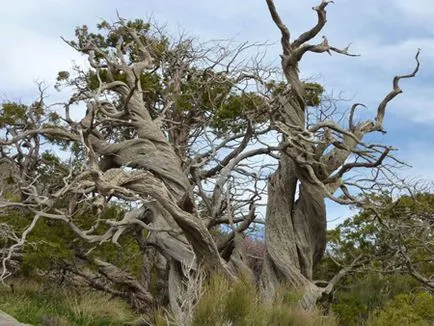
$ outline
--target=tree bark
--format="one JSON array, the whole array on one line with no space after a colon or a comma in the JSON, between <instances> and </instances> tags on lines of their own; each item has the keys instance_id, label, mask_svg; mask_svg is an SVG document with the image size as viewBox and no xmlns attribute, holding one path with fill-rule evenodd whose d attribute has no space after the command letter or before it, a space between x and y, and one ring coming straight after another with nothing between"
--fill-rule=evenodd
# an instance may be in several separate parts
<instances>
[{"instance_id":1,"label":"tree bark","mask_svg":"<svg viewBox=\"0 0 434 326\"><path fill-rule=\"evenodd\" d=\"M312 281L313 270L316 263L318 263L324 252L326 243L326 219L324 199L324 193L318 186L305 181L300 182L299 198L296 200L297 185L299 181L296 175L295 162L289 157L283 154L277 171L270 177L268 186L267 221L265 230L266 248L266 254L261 279L261 284L264 298L268 301L272 300L278 288L288 284L296 290L305 293L301 304L308 308L312 307L321 295L321 289L315 286Z\"/></svg>"},{"instance_id":2,"label":"tree bark","mask_svg":"<svg viewBox=\"0 0 434 326\"><path fill-rule=\"evenodd\" d=\"M303 293L302 305L307 308L313 307L320 296L323 291L312 283L314 265L320 260L324 252L326 244L326 213L324 200L326 195L323 186L317 183L316 176L316 160L314 156L315 147L298 136L306 129L306 102L304 98L305 92L304 86L299 76L298 64L302 56L302 36L291 44L289 31L280 19L272 0L268 0L267 3L274 21L282 33L282 68L288 83L287 90L276 99L276 113L273 119L278 131L282 133L283 138L280 144L281 149L278 169L271 175L268 181L268 197L265 232L266 238L266 253L261 280L263 294L265 299L272 300L279 286L288 285Z\"/></svg>"}]
</instances>

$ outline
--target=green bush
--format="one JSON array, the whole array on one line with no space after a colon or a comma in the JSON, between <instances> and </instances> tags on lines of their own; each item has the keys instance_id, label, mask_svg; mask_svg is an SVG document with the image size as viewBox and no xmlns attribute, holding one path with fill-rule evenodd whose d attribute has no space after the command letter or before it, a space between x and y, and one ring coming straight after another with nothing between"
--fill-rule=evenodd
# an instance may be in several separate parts
<instances>
[{"instance_id":1,"label":"green bush","mask_svg":"<svg viewBox=\"0 0 434 326\"><path fill-rule=\"evenodd\" d=\"M383 307L396 296L403 293L407 293L420 285L414 279L408 276L398 275L392 275L384 276L376 274L372 274L364 277L352 277L347 280L336 290L334 302L331 307L333 312L337 315L341 325L351 326L363 324L373 312L379 310Z\"/></svg>"},{"instance_id":2,"label":"green bush","mask_svg":"<svg viewBox=\"0 0 434 326\"><path fill-rule=\"evenodd\" d=\"M378 311L371 315L367 324L369 326L388 326L401 325L424 326L430 326L434 324L434 297L432 294L425 292L417 292L419 293L402 294L398 295L385 306L384 309Z\"/></svg>"},{"instance_id":3,"label":"green bush","mask_svg":"<svg viewBox=\"0 0 434 326\"><path fill-rule=\"evenodd\" d=\"M73 261L75 253L91 251L90 258L99 258L107 261L117 266L121 266L137 278L139 276L143 265L143 257L139 245L135 239L133 232L126 233L119 240L120 247L111 242L105 242L96 246L81 239L77 238L76 234L62 221L57 221L41 218L36 224L34 228L27 238L28 241L23 248L23 258L20 264L20 271L22 276L29 277L33 275L36 270L50 271L59 269L62 260L69 261ZM34 216L30 214L25 215L18 212L11 212L8 214L0 215L0 221L12 226L14 230L19 236L28 225ZM76 216L74 222L84 229L87 229L94 224L97 217L88 213ZM121 207L114 205L110 205L103 213L102 218L109 219L115 219L120 217L124 212ZM103 225L95 231L101 234L105 232L107 226ZM6 247L12 243L2 243Z\"/></svg>"}]
</instances>

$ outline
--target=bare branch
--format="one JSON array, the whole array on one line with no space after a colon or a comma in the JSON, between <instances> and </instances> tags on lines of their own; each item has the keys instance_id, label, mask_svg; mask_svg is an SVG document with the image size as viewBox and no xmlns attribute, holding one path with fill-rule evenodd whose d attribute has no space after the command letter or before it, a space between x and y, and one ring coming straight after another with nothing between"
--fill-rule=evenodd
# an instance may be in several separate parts
<instances>
[{"instance_id":1,"label":"bare branch","mask_svg":"<svg viewBox=\"0 0 434 326\"><path fill-rule=\"evenodd\" d=\"M402 79L411 78L415 77L419 70L420 64L419 58L420 52L420 48L415 55L416 66L412 72L412 73L405 75L399 75L394 77L393 82L393 89L385 97L379 105L377 111L377 115L375 119L375 124L366 130L368 131L383 131L383 121L388 103L394 99L398 95L403 92L399 85L399 81Z\"/></svg>"},{"instance_id":2,"label":"bare branch","mask_svg":"<svg viewBox=\"0 0 434 326\"><path fill-rule=\"evenodd\" d=\"M274 22L281 32L282 36L281 41L283 52L284 55L288 55L291 51L290 38L290 33L288 29L284 23L282 21L278 13L273 0L267 0L267 5L272 18Z\"/></svg>"},{"instance_id":3,"label":"bare branch","mask_svg":"<svg viewBox=\"0 0 434 326\"><path fill-rule=\"evenodd\" d=\"M322 0L320 5L318 5L318 6L311 8L317 12L318 19L317 23L313 28L302 34L292 43L292 46L297 48L314 38L321 31L325 25L327 20L326 17L326 8L328 4L333 3L334 3L334 1L326 0Z\"/></svg>"}]
</instances>

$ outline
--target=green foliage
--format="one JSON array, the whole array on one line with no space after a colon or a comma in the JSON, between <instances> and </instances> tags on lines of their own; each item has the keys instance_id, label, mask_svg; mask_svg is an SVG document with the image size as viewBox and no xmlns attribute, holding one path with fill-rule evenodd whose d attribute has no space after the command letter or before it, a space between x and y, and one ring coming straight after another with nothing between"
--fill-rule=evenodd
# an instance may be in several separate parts
<instances>
[{"instance_id":1,"label":"green foliage","mask_svg":"<svg viewBox=\"0 0 434 326\"><path fill-rule=\"evenodd\" d=\"M70 73L67 71L61 71L57 73L59 74L58 75L56 79L58 82L66 80L70 77Z\"/></svg>"},{"instance_id":2,"label":"green foliage","mask_svg":"<svg viewBox=\"0 0 434 326\"><path fill-rule=\"evenodd\" d=\"M60 264L62 260L73 260L77 252L85 252L92 249L89 258L100 258L124 269L128 271L135 276L139 276L143 262L143 258L138 244L132 235L127 234L121 237L119 241L120 247L110 242L106 242L99 245L87 243L86 241L79 239L71 229L61 221L50 220L41 218L37 223L33 230L28 237L28 244L24 247L23 254L23 260L20 266L22 274L26 276L32 276L37 269L47 271L59 268ZM4 222L13 227L18 236L29 223L34 215L25 215L18 212L12 212L6 215L0 216L0 222ZM88 228L96 223L96 216L88 213L75 216L74 222L84 229ZM103 213L101 217L107 219L114 218L122 213L119 207L115 206L109 206ZM102 224L95 232L95 234L103 234L108 227Z\"/></svg>"},{"instance_id":3,"label":"green foliage","mask_svg":"<svg viewBox=\"0 0 434 326\"><path fill-rule=\"evenodd\" d=\"M303 84L305 92L304 97L305 102L308 107L318 107L321 103L321 98L324 92L324 89L322 85L318 83L305 82ZM266 89L270 92L272 96L277 96L283 92L288 85L284 82L280 81L280 82L274 81L276 80L266 81L265 85Z\"/></svg>"},{"instance_id":4,"label":"green foliage","mask_svg":"<svg viewBox=\"0 0 434 326\"><path fill-rule=\"evenodd\" d=\"M336 290L334 302L331 307L333 311L338 317L341 324L350 326L354 325L358 325L363 322L375 311L379 310L383 307L396 296L410 291L418 286L417 282L409 276L397 275L392 275L384 276L376 274L369 274L363 277L357 276L350 277Z\"/></svg>"},{"instance_id":5,"label":"green foliage","mask_svg":"<svg viewBox=\"0 0 434 326\"><path fill-rule=\"evenodd\" d=\"M85 289L80 290L75 288L64 287L51 282L46 283L38 281L34 278L30 279L25 279L21 278L8 280L7 284L0 287L0 309L11 315L21 322L37 325L82 326L97 326L122 325L128 323L133 324L141 318L133 312L124 301L112 297L106 294ZM13 292L9 285L13 284Z\"/></svg>"},{"instance_id":6,"label":"green foliage","mask_svg":"<svg viewBox=\"0 0 434 326\"><path fill-rule=\"evenodd\" d=\"M51 221L40 219L28 237L28 244L24 247L23 254L23 260L20 266L22 274L26 276L32 275L36 269L49 270L56 267L57 262L62 259L70 259L73 257L74 241L74 235L70 229L66 227L59 221ZM33 215L16 212L12 212L6 215L0 216L0 221L6 223L14 228L18 236L30 222L33 218Z\"/></svg>"},{"instance_id":7,"label":"green foliage","mask_svg":"<svg viewBox=\"0 0 434 326\"><path fill-rule=\"evenodd\" d=\"M14 131L7 134L8 138L13 134L19 134L26 131L38 129L44 127L58 128L61 122L61 118L59 114L47 108L41 99L29 105L13 102L5 102L0 104L0 129L6 128ZM17 143L24 152L38 139L38 143L41 143L41 140L48 140L50 144L59 146L64 149L68 142L63 139L48 136L42 137L39 135L30 135ZM40 145L37 145L38 150Z\"/></svg>"},{"instance_id":8,"label":"green foliage","mask_svg":"<svg viewBox=\"0 0 434 326\"><path fill-rule=\"evenodd\" d=\"M387 270L401 269L406 270L407 266L404 262L410 258L413 268L424 274L430 274L434 265L432 258L433 245L430 221L434 213L434 195L427 193L419 193L412 196L403 196L394 201L387 193L366 198L378 207L375 211L368 209L361 211L355 216L346 220L336 228L333 232L329 232L329 254L336 260L349 264L355 257L362 255L370 269ZM405 248L405 259L397 254L396 247Z\"/></svg>"},{"instance_id":9,"label":"green foliage","mask_svg":"<svg viewBox=\"0 0 434 326\"><path fill-rule=\"evenodd\" d=\"M59 114L55 112L49 112L48 115L48 121L53 124L59 123L60 119L61 118Z\"/></svg>"},{"instance_id":10,"label":"green foliage","mask_svg":"<svg viewBox=\"0 0 434 326\"><path fill-rule=\"evenodd\" d=\"M165 113L167 120L175 122L175 129L183 129L183 134L187 135L196 128L203 127L204 121L219 136L244 131L249 123L265 123L269 118L266 107L266 101L278 95L286 89L286 83L282 81L270 80L264 82L266 96L243 88L252 77L243 77L221 69L211 59L208 63L197 54L206 49L196 48L192 40L186 39L175 41L143 20L123 21L113 24L103 21L97 26L97 32L90 32L86 25L76 28L76 40L70 43L79 49L86 48L90 43L100 49L95 54L96 63L103 66L97 70L93 69L74 77L64 71L59 72L57 79L57 88L64 84L93 91L101 87L100 83L119 81L128 84L131 89L137 81L129 81L123 71L105 67L105 55L121 53L128 64L143 60L143 54L138 44L137 39L147 48L153 60L154 68L143 72L137 76L143 95L143 99L152 116L156 117L169 101L175 103ZM319 83L304 83L306 105L315 107L320 105L324 89ZM123 106L123 100L122 96L115 100L117 106ZM128 28L135 30L137 38L135 41ZM174 129L170 124L166 129ZM194 59L197 55L199 59Z\"/></svg>"},{"instance_id":11,"label":"green foliage","mask_svg":"<svg viewBox=\"0 0 434 326\"><path fill-rule=\"evenodd\" d=\"M90 256L92 258L101 258L113 264L122 268L122 270L126 271L130 273L135 277L139 277L143 266L143 255L140 250L138 243L130 236L123 236L119 241L119 247L111 242L106 242L96 248L95 249Z\"/></svg>"},{"instance_id":12,"label":"green foliage","mask_svg":"<svg viewBox=\"0 0 434 326\"><path fill-rule=\"evenodd\" d=\"M26 117L27 106L21 104L10 102L6 102L1 105L0 114L0 128L4 128L6 125L11 124L15 124L24 123L24 121Z\"/></svg>"},{"instance_id":13,"label":"green foliage","mask_svg":"<svg viewBox=\"0 0 434 326\"><path fill-rule=\"evenodd\" d=\"M247 119L252 119L255 123L265 122L267 115L259 115L255 114L255 111L262 112L265 104L263 98L254 93L246 93L238 94L234 93L229 95L217 110L212 111L212 119L210 122L210 126L214 128L219 133L226 133L230 131L234 133L240 132L246 129L247 123Z\"/></svg>"},{"instance_id":14,"label":"green foliage","mask_svg":"<svg viewBox=\"0 0 434 326\"><path fill-rule=\"evenodd\" d=\"M321 97L324 92L324 90L323 86L317 83L304 83L305 91L305 97L306 105L312 107L318 107L321 103Z\"/></svg>"},{"instance_id":15,"label":"green foliage","mask_svg":"<svg viewBox=\"0 0 434 326\"><path fill-rule=\"evenodd\" d=\"M121 24L111 25L106 20L97 25L99 33L91 33L86 25L76 28L75 33L77 41L72 41L71 44L80 48L85 48L89 44L93 44L100 48L102 52L95 55L99 64L103 57L103 53L110 53L116 51L120 40L121 42L120 51L128 58L130 62L136 62L141 60L142 54L138 44L134 39L132 35L128 32L128 28L135 30L138 39L151 53L154 58L158 60L167 51L169 44L168 38L158 33L153 33L150 24L140 19L125 21Z\"/></svg>"},{"instance_id":16,"label":"green foliage","mask_svg":"<svg viewBox=\"0 0 434 326\"><path fill-rule=\"evenodd\" d=\"M18 127L22 128L26 127L30 123L36 123L41 120L44 116L46 112L42 102L36 101L30 105L25 105L20 103L12 102L5 102L1 104L0 109L0 128L4 128L8 125L14 125ZM31 122L28 119L31 118Z\"/></svg>"},{"instance_id":17,"label":"green foliage","mask_svg":"<svg viewBox=\"0 0 434 326\"><path fill-rule=\"evenodd\" d=\"M378 311L369 318L367 326L388 326L401 325L424 326L429 326L434 324L434 296L426 292L419 292L417 293L401 294L393 298L383 309Z\"/></svg>"},{"instance_id":18,"label":"green foliage","mask_svg":"<svg viewBox=\"0 0 434 326\"><path fill-rule=\"evenodd\" d=\"M414 325L397 313L394 319L389 315L393 313L394 302L408 293L422 293L429 296L429 290L423 288L422 284L408 274L406 260L401 258L397 253L396 248L405 248L405 254L411 259L412 265L418 272L428 275L432 275L433 266L432 255L432 233L427 222L434 215L434 194L418 193L411 197L405 195L394 201L388 193L367 197L371 203L375 203L378 208L375 215L370 209L360 211L357 215L345 221L335 229L328 232L328 253L317 268L315 275L315 279L330 279L341 268L334 263L338 261L345 265L351 263L356 256L363 255L360 273L350 274L337 286L331 308L338 317L342 325L358 325L366 323L368 319L372 322L376 319L376 325ZM373 318L378 315L378 319Z\"/></svg>"}]
</instances>

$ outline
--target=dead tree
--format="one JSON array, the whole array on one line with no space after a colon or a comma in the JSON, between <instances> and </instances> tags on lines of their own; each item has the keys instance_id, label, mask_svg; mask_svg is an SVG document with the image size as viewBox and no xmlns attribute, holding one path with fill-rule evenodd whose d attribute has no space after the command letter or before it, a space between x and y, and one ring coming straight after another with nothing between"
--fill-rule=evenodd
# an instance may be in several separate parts
<instances>
[{"instance_id":1,"label":"dead tree","mask_svg":"<svg viewBox=\"0 0 434 326\"><path fill-rule=\"evenodd\" d=\"M267 4L274 22L281 32L282 53L282 68L288 83L287 96L280 96L276 105L280 106L273 120L277 128L282 134L279 167L269 180L266 233L267 254L264 266L262 281L266 294L273 294L276 287L281 281L287 281L295 287L305 289L305 298L307 306L315 302L322 290L315 287L312 282L313 269L320 260L324 252L326 244L326 222L325 197L342 203L358 201L349 193L344 175L356 168L376 169L382 165L392 148L386 146L363 143L363 137L368 133L383 132L383 121L388 103L401 92L399 85L399 79L414 77L419 68L418 53L416 57L417 65L412 74L394 77L393 89L380 103L374 120L355 123L354 114L359 103L352 106L346 128L332 121L321 121L306 129L306 103L304 99L305 90L299 76L298 64L305 54L309 52L350 55L347 48L341 50L330 45L326 37L319 44L310 44L326 24L326 8L330 1L322 1L320 5L313 8L317 13L318 20L315 26L291 42L289 30L282 21L272 0L268 0ZM340 189L344 196L337 198L334 194ZM348 161L354 153L357 159ZM320 137L316 137L321 129L323 131ZM359 186L352 180L351 186ZM376 182L375 177L370 182ZM297 185L300 191L297 195Z\"/></svg>"}]
</instances>

